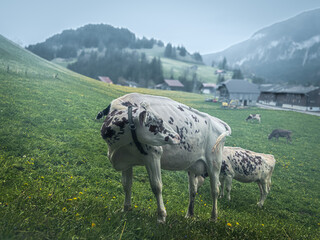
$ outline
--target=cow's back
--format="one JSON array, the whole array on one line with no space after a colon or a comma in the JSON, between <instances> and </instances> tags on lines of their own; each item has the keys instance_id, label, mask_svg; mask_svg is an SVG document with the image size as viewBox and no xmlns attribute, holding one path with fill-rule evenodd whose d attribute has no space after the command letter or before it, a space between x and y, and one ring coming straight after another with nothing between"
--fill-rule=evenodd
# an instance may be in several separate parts
<instances>
[{"instance_id":1,"label":"cow's back","mask_svg":"<svg viewBox=\"0 0 320 240\"><path fill-rule=\"evenodd\" d=\"M225 147L223 154L223 159L229 167L231 167L234 173L234 178L239 181L243 182L247 182L258 181L266 177L274 168L275 162L273 155L268 154L258 153L248 150L237 147Z\"/></svg>"},{"instance_id":2,"label":"cow's back","mask_svg":"<svg viewBox=\"0 0 320 240\"><path fill-rule=\"evenodd\" d=\"M119 98L111 105L119 105L123 106L130 105L137 106L145 102L150 108L153 111L163 119L181 138L180 144L176 145L162 145L163 151L161 162L162 169L175 170L181 170L186 169L192 165L197 160L203 160L206 158L206 154L210 153L218 137L223 133L227 131L231 132L230 127L224 122L219 119L168 98L164 97L148 95L144 95L136 93L132 93ZM185 160L181 166L181 159Z\"/></svg>"}]
</instances>

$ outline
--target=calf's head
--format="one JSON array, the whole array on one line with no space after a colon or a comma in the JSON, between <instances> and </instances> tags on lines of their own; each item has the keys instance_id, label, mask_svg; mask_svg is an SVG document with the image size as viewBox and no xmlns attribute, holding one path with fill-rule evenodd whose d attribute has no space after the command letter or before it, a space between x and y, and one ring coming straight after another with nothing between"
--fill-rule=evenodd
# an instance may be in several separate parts
<instances>
[{"instance_id":1,"label":"calf's head","mask_svg":"<svg viewBox=\"0 0 320 240\"><path fill-rule=\"evenodd\" d=\"M135 125L140 127L136 129L139 140L143 143L155 146L160 146L166 144L180 144L180 136L172 129L168 123L167 123L151 109L149 105L145 103L140 103L140 111L138 117L139 123Z\"/></svg>"}]
</instances>

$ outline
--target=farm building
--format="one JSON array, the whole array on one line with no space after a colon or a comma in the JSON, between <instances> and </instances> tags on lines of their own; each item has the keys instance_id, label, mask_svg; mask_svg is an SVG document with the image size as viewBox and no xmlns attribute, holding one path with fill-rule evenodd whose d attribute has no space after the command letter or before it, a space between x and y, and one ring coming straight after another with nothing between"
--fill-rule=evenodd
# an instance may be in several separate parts
<instances>
[{"instance_id":1,"label":"farm building","mask_svg":"<svg viewBox=\"0 0 320 240\"><path fill-rule=\"evenodd\" d=\"M180 89L180 91L184 90L184 85L178 80L172 80L166 79L165 78L164 83L160 84L159 83L156 87L156 89L169 90L175 90L179 91Z\"/></svg>"},{"instance_id":2,"label":"farm building","mask_svg":"<svg viewBox=\"0 0 320 240\"><path fill-rule=\"evenodd\" d=\"M226 100L238 100L240 105L246 106L250 106L255 105L257 101L260 94L260 91L257 85L241 79L231 79L221 83L217 88L217 91L219 91L219 99Z\"/></svg>"},{"instance_id":3,"label":"farm building","mask_svg":"<svg viewBox=\"0 0 320 240\"><path fill-rule=\"evenodd\" d=\"M200 88L200 92L204 94L215 94L216 90L216 84L210 83L202 83Z\"/></svg>"},{"instance_id":4,"label":"farm building","mask_svg":"<svg viewBox=\"0 0 320 240\"><path fill-rule=\"evenodd\" d=\"M99 77L100 81L111 84L113 84L112 80L108 77L104 76L99 76L98 79Z\"/></svg>"},{"instance_id":5,"label":"farm building","mask_svg":"<svg viewBox=\"0 0 320 240\"><path fill-rule=\"evenodd\" d=\"M288 87L289 86L271 85L264 85L260 86L261 94L259 98L259 103L270 105L298 110L316 111L320 111L320 88L311 86L309 87L298 86L294 86Z\"/></svg>"}]
</instances>

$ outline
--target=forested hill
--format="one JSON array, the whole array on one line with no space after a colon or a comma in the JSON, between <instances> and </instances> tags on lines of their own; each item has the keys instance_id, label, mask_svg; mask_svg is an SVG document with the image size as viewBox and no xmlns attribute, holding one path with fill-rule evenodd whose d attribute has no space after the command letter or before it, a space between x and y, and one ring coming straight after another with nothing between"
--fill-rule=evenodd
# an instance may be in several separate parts
<instances>
[{"instance_id":1,"label":"forested hill","mask_svg":"<svg viewBox=\"0 0 320 240\"><path fill-rule=\"evenodd\" d=\"M181 46L176 47L169 43L165 46L163 42L159 40L143 38L137 38L135 34L124 28L116 28L112 26L104 24L89 24L74 30L66 30L49 38L44 42L33 45L30 45L26 48L39 56L48 60L64 59L67 67L72 70L79 73L96 79L100 76L109 76L115 84L121 81L132 81L137 83L142 87L152 87L157 84L162 83L164 79L160 57L164 57L194 64L203 64L201 55L197 53L190 54L185 47ZM143 51L156 49L158 54L146 56Z\"/></svg>"},{"instance_id":2,"label":"forested hill","mask_svg":"<svg viewBox=\"0 0 320 240\"><path fill-rule=\"evenodd\" d=\"M40 56L48 60L51 60L55 58L70 58L77 57L78 51L87 48L97 48L101 50L105 48L114 48L118 49L129 48L134 49L147 48L151 48L155 45L164 46L163 42L152 39L149 40L145 38L140 39L136 38L135 34L124 28L116 28L112 26L104 24L89 24L74 30L64 30L61 34L57 34L49 38L44 42L33 45L29 45L27 49Z\"/></svg>"}]
</instances>

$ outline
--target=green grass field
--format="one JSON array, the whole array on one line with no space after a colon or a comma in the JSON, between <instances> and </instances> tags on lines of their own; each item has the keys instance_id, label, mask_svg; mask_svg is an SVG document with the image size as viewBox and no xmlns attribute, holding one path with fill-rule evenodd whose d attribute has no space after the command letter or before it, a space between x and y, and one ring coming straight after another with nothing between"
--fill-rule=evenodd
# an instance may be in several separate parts
<instances>
[{"instance_id":1,"label":"green grass field","mask_svg":"<svg viewBox=\"0 0 320 240\"><path fill-rule=\"evenodd\" d=\"M204 102L205 96L187 93L128 88L106 84L85 77L43 60L16 46L0 36L0 215L0 239L320 239L320 160L319 135L320 117L291 112L266 110L256 108L237 110L222 110L218 104ZM111 100L129 92L137 92L167 96L226 121L233 128L232 136L227 139L226 145L243 147L254 151L273 154L277 161L272 180L273 184L263 209L257 208L256 204L259 198L259 191L256 184L244 184L234 181L230 203L225 198L218 201L219 217L217 222L209 221L212 204L208 181L200 188L195 205L195 219L185 219L188 202L188 188L187 173L163 171L163 196L168 215L166 224L160 225L156 223L156 203L150 187L145 169L141 167L134 168L133 196L133 211L126 213L121 211L124 198L121 182L121 174L113 169L107 158L107 146L100 136L101 121L95 121L96 114L107 106ZM283 138L278 142L266 140L268 135L275 127L293 130L292 144L287 144ZM251 113L261 113L262 124L249 123L244 120Z\"/></svg>"}]
</instances>

